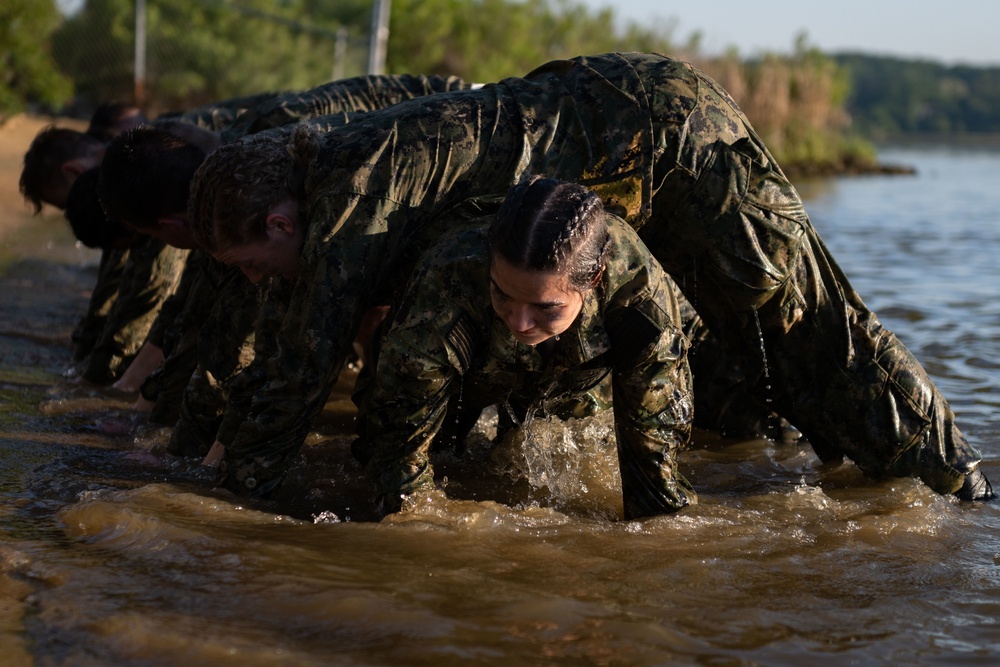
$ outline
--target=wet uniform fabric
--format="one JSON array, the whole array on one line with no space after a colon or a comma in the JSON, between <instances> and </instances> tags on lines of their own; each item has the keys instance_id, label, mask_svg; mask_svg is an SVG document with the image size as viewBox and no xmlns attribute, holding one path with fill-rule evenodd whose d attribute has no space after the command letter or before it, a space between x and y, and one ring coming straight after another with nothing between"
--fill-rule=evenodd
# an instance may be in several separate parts
<instances>
[{"instance_id":1,"label":"wet uniform fabric","mask_svg":"<svg viewBox=\"0 0 1000 667\"><path fill-rule=\"evenodd\" d=\"M472 85L457 77L426 76L420 75L369 75L334 81L305 91L287 93L265 101L244 113L228 128L222 132L223 141L230 141L241 136L292 124L296 122L324 116L339 115L381 109L405 100L443 92L468 89Z\"/></svg>"},{"instance_id":2,"label":"wet uniform fabric","mask_svg":"<svg viewBox=\"0 0 1000 667\"><path fill-rule=\"evenodd\" d=\"M119 290L121 278L128 260L128 248L124 249L102 249L95 285L92 289L86 312L72 332L71 339L74 346L74 362L79 362L86 358L101 337Z\"/></svg>"},{"instance_id":3,"label":"wet uniform fabric","mask_svg":"<svg viewBox=\"0 0 1000 667\"><path fill-rule=\"evenodd\" d=\"M174 426L184 436L209 430L208 435L186 443L179 452L171 448L172 453L201 454L206 453L214 438L214 426L225 403L225 388L216 378L227 379L248 363L247 355L252 355L254 322L260 305L260 290L248 281L238 268L224 266L206 253L197 249L191 251L178 289L171 300L179 302L180 309L169 315L161 345L165 355L164 363L142 384L143 397L154 403L149 419L152 424ZM191 402L193 408L185 411L180 422L183 401Z\"/></svg>"},{"instance_id":4,"label":"wet uniform fabric","mask_svg":"<svg viewBox=\"0 0 1000 667\"><path fill-rule=\"evenodd\" d=\"M174 427L169 446L170 453L188 456L205 456L214 441L229 395L229 383L253 360L256 323L260 313L264 290L250 282L237 267L228 267L208 257L191 306L185 310L182 327L195 352L196 366L177 395L169 395L170 404L176 411L173 422Z\"/></svg>"},{"instance_id":5,"label":"wet uniform fabric","mask_svg":"<svg viewBox=\"0 0 1000 667\"><path fill-rule=\"evenodd\" d=\"M193 289L201 276L202 264L210 257L205 253L196 249L189 252L177 287L162 307L147 339L147 344L157 345L163 351L164 361L144 381L139 389L142 397L154 404L150 416L150 422L160 425L171 425L176 419L176 411L179 404L179 395L197 363L192 336L186 336L182 325L185 308L192 308Z\"/></svg>"},{"instance_id":6,"label":"wet uniform fabric","mask_svg":"<svg viewBox=\"0 0 1000 667\"><path fill-rule=\"evenodd\" d=\"M354 451L368 461L368 470L378 489L379 501L386 512L399 510L401 495L434 486L429 452L455 402L475 416L486 406L501 404L521 422L559 409L566 400L586 394L611 374L613 405L626 518L633 518L675 511L696 500L696 494L677 469L677 452L689 442L693 408L687 341L671 282L630 227L618 218L606 215L610 235L606 267L599 285L586 293L581 313L569 329L546 345L530 346L518 342L491 305L487 227L446 236L421 259L392 325L380 342L377 368L366 397L360 399L363 417Z\"/></svg>"},{"instance_id":7,"label":"wet uniform fabric","mask_svg":"<svg viewBox=\"0 0 1000 667\"><path fill-rule=\"evenodd\" d=\"M120 278L118 292L99 339L88 355L79 365L80 375L90 382L100 385L112 384L119 377L143 345L163 303L174 291L182 273L187 251L173 248L151 237L141 236L130 247L127 261Z\"/></svg>"},{"instance_id":8,"label":"wet uniform fabric","mask_svg":"<svg viewBox=\"0 0 1000 667\"><path fill-rule=\"evenodd\" d=\"M196 107L182 112L167 112L157 116L155 120L174 120L190 124L215 132L221 132L231 127L242 115L258 106L287 93L272 91L245 96L230 98Z\"/></svg>"},{"instance_id":9,"label":"wet uniform fabric","mask_svg":"<svg viewBox=\"0 0 1000 667\"><path fill-rule=\"evenodd\" d=\"M869 475L917 476L942 494L957 490L980 458L954 424L954 415L920 364L862 303L815 233L798 195L733 101L714 81L682 61L651 54L608 54L549 63L523 77L483 87L405 102L328 133L306 180L307 237L302 252L302 272L277 341L278 353L268 361L268 381L255 395L250 421L241 426L221 469L223 484L240 492L266 493L277 484L326 399L350 346L351 336L390 265L442 235L446 209L466 199L501 194L530 173L571 180L591 188L635 229L729 353L743 365L749 387L800 429L823 457L848 455Z\"/></svg>"},{"instance_id":10,"label":"wet uniform fabric","mask_svg":"<svg viewBox=\"0 0 1000 667\"><path fill-rule=\"evenodd\" d=\"M237 380L254 356L255 339L253 334L267 288L259 288L250 283L238 268L228 268L196 250L199 256L189 269L189 285L180 299L184 305L171 329L174 342L161 367L143 387L144 396L156 401L150 419L154 423L175 426L168 450L179 455L204 455L214 441L227 413L230 434L246 417L250 400L240 401L240 395L252 391L263 379L249 375ZM468 88L458 77L393 76L360 76L331 82L310 90L233 99L199 108L176 117L180 120L221 132L224 140L234 140L247 133L266 131L277 133L288 132L296 121L309 121L320 132L345 124L354 116L402 101L443 91ZM287 298L287 288L277 286L272 297L277 302ZM267 358L271 349L261 340ZM232 396L235 402L232 408L225 407ZM335 114L315 119L318 114Z\"/></svg>"}]
</instances>

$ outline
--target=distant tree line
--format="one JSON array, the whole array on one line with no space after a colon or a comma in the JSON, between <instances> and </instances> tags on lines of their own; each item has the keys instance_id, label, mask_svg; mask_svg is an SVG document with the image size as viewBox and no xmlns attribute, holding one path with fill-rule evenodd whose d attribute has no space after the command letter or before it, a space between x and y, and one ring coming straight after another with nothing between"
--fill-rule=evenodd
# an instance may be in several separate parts
<instances>
[{"instance_id":1,"label":"distant tree line","mask_svg":"<svg viewBox=\"0 0 1000 667\"><path fill-rule=\"evenodd\" d=\"M846 72L852 85L845 101L846 111L851 115L853 127L860 133L875 140L918 134L952 135L976 133L1000 133L1000 67L949 66L930 61L910 60L845 52L831 57Z\"/></svg>"},{"instance_id":2,"label":"distant tree line","mask_svg":"<svg viewBox=\"0 0 1000 667\"><path fill-rule=\"evenodd\" d=\"M593 10L572 0L392 0L387 72L456 75L471 81L486 82L523 74L548 60L611 51L655 51L688 59L717 79L735 98L786 170L817 172L865 169L874 165L874 149L863 137L875 139L912 132L1000 132L1000 117L992 112L1000 95L1000 70L965 68L850 54L830 57L809 46L801 34L790 53L744 58L734 51L718 57L702 56L698 32L682 42L674 39L675 22L619 25L613 9ZM147 0L147 68L142 103L151 114L246 94L308 88L336 77L364 74L373 0ZM134 86L135 0L82 0L71 14L63 15L54 0L2 0L0 10L0 117L26 109L85 116L99 101L132 99Z\"/></svg>"}]
</instances>

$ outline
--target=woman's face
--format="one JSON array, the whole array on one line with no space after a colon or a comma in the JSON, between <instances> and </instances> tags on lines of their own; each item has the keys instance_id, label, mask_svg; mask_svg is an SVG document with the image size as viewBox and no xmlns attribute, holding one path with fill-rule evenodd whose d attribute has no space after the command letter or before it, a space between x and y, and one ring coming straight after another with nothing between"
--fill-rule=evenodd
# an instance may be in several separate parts
<instances>
[{"instance_id":1,"label":"woman's face","mask_svg":"<svg viewBox=\"0 0 1000 667\"><path fill-rule=\"evenodd\" d=\"M573 323L582 309L583 294L571 286L566 275L553 271L535 271L516 268L500 257L495 257L491 267L490 294L494 310L504 321L519 342L534 346L566 331Z\"/></svg>"}]
</instances>

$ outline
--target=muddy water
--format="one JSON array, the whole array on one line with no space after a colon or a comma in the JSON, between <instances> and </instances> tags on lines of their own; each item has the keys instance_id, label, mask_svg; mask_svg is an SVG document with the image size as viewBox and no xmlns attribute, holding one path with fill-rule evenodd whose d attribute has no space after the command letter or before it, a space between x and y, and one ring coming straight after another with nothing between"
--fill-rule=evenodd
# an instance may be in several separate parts
<instances>
[{"instance_id":1,"label":"muddy water","mask_svg":"<svg viewBox=\"0 0 1000 667\"><path fill-rule=\"evenodd\" d=\"M442 460L446 492L423 495L404 513L375 524L359 471L346 452L351 416L344 391L336 395L277 500L253 504L212 490L209 477L192 461L159 459L147 453L165 443L166 433L142 428L122 436L101 435L98 422L127 420L129 400L63 381L70 329L84 306L96 258L74 248L56 219L4 238L0 306L0 662L15 665L809 665L993 665L1000 661L1000 504L961 504L909 480L868 482L849 464L824 468L807 448L764 441L733 442L700 432L682 467L699 489L701 504L674 516L629 523L615 519L620 508L609 421L536 425L519 458L488 453L489 420L466 456ZM1000 482L1000 270L995 259L1000 248L1000 154L923 150L886 156L919 167L918 177L845 179L802 187L817 227L864 297L939 379L971 440L984 451L987 474Z\"/></svg>"}]
</instances>

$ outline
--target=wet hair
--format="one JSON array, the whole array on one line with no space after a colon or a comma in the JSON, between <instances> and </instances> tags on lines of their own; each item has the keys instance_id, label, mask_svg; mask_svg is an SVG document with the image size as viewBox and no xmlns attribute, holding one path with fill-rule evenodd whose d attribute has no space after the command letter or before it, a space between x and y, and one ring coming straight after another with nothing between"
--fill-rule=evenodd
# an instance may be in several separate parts
<instances>
[{"instance_id":1,"label":"wet hair","mask_svg":"<svg viewBox=\"0 0 1000 667\"><path fill-rule=\"evenodd\" d=\"M188 210L189 223L196 242L209 253L216 253L267 239L266 219L273 206L288 198L300 201L304 198L306 170L318 152L319 142L316 130L304 123L295 126L291 136L251 135L216 149L198 170L192 184Z\"/></svg>"},{"instance_id":2,"label":"wet hair","mask_svg":"<svg viewBox=\"0 0 1000 667\"><path fill-rule=\"evenodd\" d=\"M68 180L62 169L63 165L71 161L88 155L103 147L104 143L99 139L91 135L67 128L60 128L50 125L40 131L32 141L24 157L23 167L19 181L19 190L26 200L33 205L35 214L41 212L43 203L53 203L48 198L53 190L68 185Z\"/></svg>"},{"instance_id":3,"label":"wet hair","mask_svg":"<svg viewBox=\"0 0 1000 667\"><path fill-rule=\"evenodd\" d=\"M108 216L140 230L156 228L158 219L164 216L185 212L191 183L196 171L205 159L205 151L182 138L157 126L141 125L120 135L108 144L102 166L98 189L100 200Z\"/></svg>"},{"instance_id":4,"label":"wet hair","mask_svg":"<svg viewBox=\"0 0 1000 667\"><path fill-rule=\"evenodd\" d=\"M598 196L583 186L555 179L533 176L513 188L504 200L489 231L490 261L498 257L516 268L535 271L554 271L566 275L571 286L582 292L590 290L605 267L605 257L610 241L603 206Z\"/></svg>"},{"instance_id":5,"label":"wet hair","mask_svg":"<svg viewBox=\"0 0 1000 667\"><path fill-rule=\"evenodd\" d=\"M132 128L146 120L139 108L133 105L120 102L107 102L98 106L92 115L86 132L106 143L122 132Z\"/></svg>"},{"instance_id":6,"label":"wet hair","mask_svg":"<svg viewBox=\"0 0 1000 667\"><path fill-rule=\"evenodd\" d=\"M95 167L81 174L70 188L67 198L65 215L77 239L84 245L91 248L110 249L130 239L134 234L119 222L108 218L100 202L97 192L100 167Z\"/></svg>"}]
</instances>

